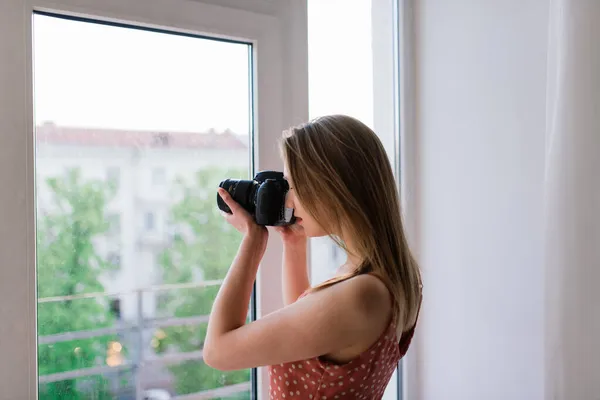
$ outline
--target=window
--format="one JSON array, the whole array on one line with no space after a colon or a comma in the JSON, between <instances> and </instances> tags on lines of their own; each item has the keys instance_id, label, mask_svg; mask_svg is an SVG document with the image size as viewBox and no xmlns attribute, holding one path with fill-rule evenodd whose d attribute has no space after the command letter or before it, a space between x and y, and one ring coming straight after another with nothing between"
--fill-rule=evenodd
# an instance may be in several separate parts
<instances>
[{"instance_id":1,"label":"window","mask_svg":"<svg viewBox=\"0 0 600 400\"><path fill-rule=\"evenodd\" d=\"M121 303L120 299L117 298L110 301L110 311L114 316L116 320L120 320L121 318Z\"/></svg>"},{"instance_id":2,"label":"window","mask_svg":"<svg viewBox=\"0 0 600 400\"><path fill-rule=\"evenodd\" d=\"M150 212L146 212L145 214L144 212L144 229L149 232L154 230L155 228L155 217L154 213Z\"/></svg>"},{"instance_id":3,"label":"window","mask_svg":"<svg viewBox=\"0 0 600 400\"><path fill-rule=\"evenodd\" d=\"M110 252L107 257L107 261L110 265L112 267L116 268L120 268L121 266L121 258L119 253L115 252Z\"/></svg>"},{"instance_id":4,"label":"window","mask_svg":"<svg viewBox=\"0 0 600 400\"><path fill-rule=\"evenodd\" d=\"M371 12L371 0L308 0L309 87L309 114L311 119L322 115L340 113L354 116L373 128L373 71ZM345 258L341 249L329 238L320 238L311 242L311 260L314 267L311 273L313 283L322 281L330 277L338 266L341 258ZM337 18L342 7L344 11L344 18ZM349 88L353 91L351 96L347 95Z\"/></svg>"},{"instance_id":5,"label":"window","mask_svg":"<svg viewBox=\"0 0 600 400\"><path fill-rule=\"evenodd\" d=\"M63 370L55 374L47 359L38 358L38 349L74 344L68 341L49 343L53 340L80 337L86 332L48 334L48 320L35 321L37 316L48 315L47 309L63 307L68 300L75 307L93 310L85 324L114 332L109 301L120 288L107 285L102 293L93 285L72 286L73 291L84 291L89 299L54 296L56 287L37 287L39 279L58 284L60 279L49 279L50 269L35 264L48 254L44 245L35 246L42 228L35 223L44 213L35 213L38 183L63 171L45 169L39 165L47 155L41 149L45 141L70 139L70 143L81 141L98 156L99 164L81 147L64 145L54 156L61 160L84 161L87 165L79 183L107 181L106 170L109 165L121 167L119 195L112 198L111 209L119 210L121 221L123 281L151 279L130 269L132 259L141 264L152 257L134 257L130 251L137 251L137 243L127 244L138 224L139 210L151 206L135 198L128 190L139 190L144 181L143 174L151 164L140 158L145 153L154 152L156 156L176 154L181 148L176 136L169 136L168 146L160 146L151 138L157 133L189 133L185 126L160 123L161 115L180 99L170 93L161 98L161 92L187 86L191 74L182 72L187 67L159 54L136 72L115 49L87 40L77 30L64 41L51 43L42 36L32 14L42 11L64 16L73 16L80 22L101 21L107 29L117 27L147 33L139 27L158 33L166 31L191 40L202 39L213 44L243 44L249 47L244 64L249 72L247 100L251 109L244 118L247 141L244 158L248 172L283 167L272 146L282 130L308 118L307 101L305 1L301 0L291 2L219 0L130 0L126 1L46 0L1 0L0 21L0 58L13 60L0 70L0 172L3 188L0 192L1 227L0 260L1 303L13 306L0 308L0 344L3 361L0 371L0 385L3 397L13 399L49 399L42 392L37 396L38 385L48 386L61 377L66 384L76 379L78 389L105 386L130 390L120 398L164 395L164 390L136 386L141 381L131 374L130 358L148 354L137 353L131 344L134 333L149 343L154 336L160 344L161 330L139 332L137 295L120 296L122 324L126 329L118 334L125 358L123 364L112 367L101 365L94 369L95 375L73 377L71 358ZM280 279L281 246L274 242L256 284L256 296L261 300L252 304L253 316L270 313L281 306L281 296L277 289ZM238 120L238 112L232 113L232 95L225 90L220 94L197 91L180 111L201 120L223 114ZM207 75L206 70L194 70L193 79L228 74L240 66L231 62L223 69L220 56L206 57L206 53L198 52L215 73ZM143 115L154 121L143 127L108 124L98 115L107 111L131 118ZM267 381L263 368L252 371L252 389L238 394L263 399ZM51 118L59 129L69 126L88 126L86 133L69 131L44 130L41 120ZM97 60L103 67L100 74L92 75L87 67L95 52L111 56ZM143 311L155 309L158 302L149 290L141 303ZM152 369L162 369L160 362L153 358L137 370L140 376ZM171 68L149 77L144 73L162 64L161 57L170 62ZM146 91L151 93L139 102L128 103L122 96ZM90 360L81 347L68 354L85 363ZM186 365L179 354L169 354L169 365ZM40 102L51 104L52 98L61 99L44 112L33 104ZM136 74L140 75L129 84L111 78ZM44 67L44 60L64 65L64 71ZM94 346L99 351L97 359L106 361L107 346ZM217 142L207 158L220 160ZM145 47L129 47L131 55L149 50ZM64 101L68 97L75 106L65 112ZM81 82L81 92L73 94L73 82ZM45 216L55 212L44 200ZM241 130L228 126L234 133L233 137L239 139ZM225 132L228 124L214 127L216 132ZM164 186L167 197L171 197L171 183ZM99 308L106 318L103 322L95 313ZM175 84L180 75L187 81L182 85ZM70 64L74 54L81 54L81 59ZM54 398L66 398L69 394L62 391ZM105 220L105 216L95 213L94 220ZM65 93L57 86L62 80L65 84ZM144 350L155 351L152 346L144 346ZM52 87L43 89L43 80ZM57 236L67 231L55 229ZM212 105L220 112L210 112ZM200 144L192 139L191 147ZM143 138L136 135L141 129Z\"/></svg>"},{"instance_id":6,"label":"window","mask_svg":"<svg viewBox=\"0 0 600 400\"><path fill-rule=\"evenodd\" d=\"M178 396L196 394L203 397L218 397L221 392L250 399L252 370L218 373L203 363L201 350L206 330L206 319L221 282L238 247L240 238L233 230L215 236L214 229L226 223L218 212L214 196L195 195L216 188L222 178L250 175L250 149L251 71L248 63L252 46L243 42L226 42L209 39L66 18L54 15L40 14L34 15L35 103L36 121L54 120L52 133L37 127L37 169L38 192L43 198L48 190L56 203L51 215L37 215L39 311L38 315L40 398L52 400L57 392L61 398L135 398L141 390L163 391ZM136 247L144 233L121 227L121 220L128 220L148 204L156 209L142 212L144 232L156 232L163 210L173 221L191 229L190 240L165 247L160 241L146 240L144 246ZM168 204L150 204L134 176L157 162L166 162L177 177L177 184L167 187L164 167L150 167L154 190L163 191ZM121 234L119 251L109 250L102 264L95 262L101 252L96 238ZM120 198L116 200L113 184L121 175L135 178L120 188ZM55 177L47 172L67 163L70 169L67 177ZM237 136L216 134L209 139L205 132L213 127L218 133L232 128ZM92 178L98 167L106 171L107 180ZM120 293L128 299L123 303L110 298L110 293ZM106 210L114 203L120 208L120 215ZM123 161L119 169L110 165L117 156ZM225 257L215 257L206 247L219 250ZM49 231L58 236L59 240L47 240ZM75 346L82 357L71 357ZM202 219L194 218L199 210L204 210ZM156 303L158 289L165 295Z\"/></svg>"}]
</instances>

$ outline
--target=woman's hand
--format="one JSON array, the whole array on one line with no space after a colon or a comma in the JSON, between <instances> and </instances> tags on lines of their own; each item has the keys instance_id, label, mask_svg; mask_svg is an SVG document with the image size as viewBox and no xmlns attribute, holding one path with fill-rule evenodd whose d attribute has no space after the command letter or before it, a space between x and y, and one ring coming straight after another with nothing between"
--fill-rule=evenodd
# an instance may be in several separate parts
<instances>
[{"instance_id":1,"label":"woman's hand","mask_svg":"<svg viewBox=\"0 0 600 400\"><path fill-rule=\"evenodd\" d=\"M267 228L256 224L253 218L240 204L235 201L227 191L222 188L218 188L218 194L228 206L232 213L228 213L221 211L221 215L237 230L245 236L257 236L267 240L268 234Z\"/></svg>"},{"instance_id":2,"label":"woman's hand","mask_svg":"<svg viewBox=\"0 0 600 400\"><path fill-rule=\"evenodd\" d=\"M307 237L305 233L304 229L301 225L297 224L292 225L275 227L275 229L280 235L285 246L286 245L306 245Z\"/></svg>"}]
</instances>

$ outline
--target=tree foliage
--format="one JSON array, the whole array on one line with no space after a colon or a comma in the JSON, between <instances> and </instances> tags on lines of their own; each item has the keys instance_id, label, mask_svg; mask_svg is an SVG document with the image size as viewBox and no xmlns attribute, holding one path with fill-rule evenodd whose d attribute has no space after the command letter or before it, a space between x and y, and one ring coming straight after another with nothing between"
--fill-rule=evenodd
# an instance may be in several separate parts
<instances>
[{"instance_id":1,"label":"tree foliage","mask_svg":"<svg viewBox=\"0 0 600 400\"><path fill-rule=\"evenodd\" d=\"M108 227L104 214L105 206L114 193L114 187L102 181L83 181L78 169L68 171L65 177L47 179L45 183L51 195L51 201L47 209L38 209L37 230L37 260L38 298L42 299L57 296L66 296L105 291L99 279L103 273L114 267L96 252L93 241L107 231ZM38 335L43 336L107 327L114 323L114 317L109 311L107 306L95 298L41 302L38 307ZM109 343L115 339L112 335L88 339L72 340L40 345L38 354L39 376L91 367L103 363ZM84 379L71 379L45 384L40 387L40 399L80 399L89 398L89 391L93 392L96 399L108 398L108 382L102 376Z\"/></svg>"}]
</instances>

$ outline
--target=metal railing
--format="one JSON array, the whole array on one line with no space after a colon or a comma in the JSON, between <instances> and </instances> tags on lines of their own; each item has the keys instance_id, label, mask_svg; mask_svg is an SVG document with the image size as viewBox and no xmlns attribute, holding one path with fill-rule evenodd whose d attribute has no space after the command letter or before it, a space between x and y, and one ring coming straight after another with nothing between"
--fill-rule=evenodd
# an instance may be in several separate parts
<instances>
[{"instance_id":1,"label":"metal railing","mask_svg":"<svg viewBox=\"0 0 600 400\"><path fill-rule=\"evenodd\" d=\"M143 311L143 302L144 294L162 292L171 290L192 289L222 285L223 280L213 280L194 283L158 285L135 290L116 292L100 292L42 298L38 299L38 304L67 301L91 299L112 298L135 294L137 298L137 319L136 323L124 322L116 326L39 336L38 343L47 345L62 342L85 339L121 333L126 331L138 333L137 347L133 353L133 359L114 366L103 365L43 375L39 375L39 383L46 384L65 380L120 372L130 370L134 372L136 399L142 399L144 390L141 386L140 379L144 366L150 364L172 365L188 361L199 361L203 359L201 350L185 352L145 355L143 335L145 330L153 328L160 328L196 325L208 322L209 316L205 315L186 317L144 318ZM209 399L222 396L228 396L251 390L251 382L246 382L174 397L172 398L178 400L192 400Z\"/></svg>"}]
</instances>

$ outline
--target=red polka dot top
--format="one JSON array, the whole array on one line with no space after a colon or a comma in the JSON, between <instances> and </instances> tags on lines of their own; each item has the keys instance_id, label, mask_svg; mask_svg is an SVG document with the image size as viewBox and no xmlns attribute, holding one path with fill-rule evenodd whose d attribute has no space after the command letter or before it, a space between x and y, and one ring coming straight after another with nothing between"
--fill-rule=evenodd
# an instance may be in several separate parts
<instances>
[{"instance_id":1,"label":"red polka dot top","mask_svg":"<svg viewBox=\"0 0 600 400\"><path fill-rule=\"evenodd\" d=\"M275 365L268 367L270 383L270 400L301 400L308 399L312 400L353 399L381 399L388 383L397 367L400 360L407 352L414 333L415 327L403 333L399 341L396 332L396 317L393 317L391 322L378 339L370 348L349 362L340 365L317 357L311 359Z\"/></svg>"}]
</instances>

